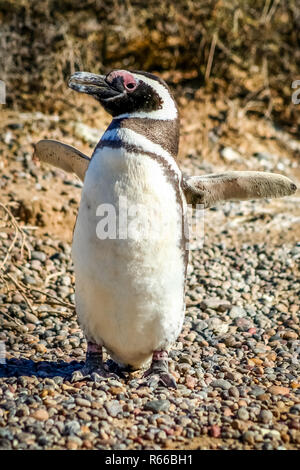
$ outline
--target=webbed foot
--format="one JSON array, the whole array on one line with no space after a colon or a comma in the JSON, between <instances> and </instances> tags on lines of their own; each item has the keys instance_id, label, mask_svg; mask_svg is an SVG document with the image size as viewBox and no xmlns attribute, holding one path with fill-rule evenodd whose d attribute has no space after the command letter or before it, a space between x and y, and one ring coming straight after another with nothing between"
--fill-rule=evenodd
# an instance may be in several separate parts
<instances>
[{"instance_id":1,"label":"webbed foot","mask_svg":"<svg viewBox=\"0 0 300 470\"><path fill-rule=\"evenodd\" d=\"M113 378L118 379L119 377L115 374L106 369L103 360L102 347L88 341L86 360L85 365L80 369L73 372L70 381L75 382L85 380L90 380L95 382L99 382L104 378Z\"/></svg>"},{"instance_id":2,"label":"webbed foot","mask_svg":"<svg viewBox=\"0 0 300 470\"><path fill-rule=\"evenodd\" d=\"M152 388L156 388L159 386L163 386L168 388L172 388L176 389L177 387L175 379L168 369L168 355L167 351L155 351L153 354L152 362L150 367L145 373L143 378L139 381L138 386L140 387L147 386Z\"/></svg>"},{"instance_id":3,"label":"webbed foot","mask_svg":"<svg viewBox=\"0 0 300 470\"><path fill-rule=\"evenodd\" d=\"M95 382L99 382L103 379L108 378L112 378L117 379L119 378L116 374L106 371L104 367L98 367L97 369L91 368L84 366L84 367L80 369L73 372L70 381L72 382L76 382L84 380L90 380Z\"/></svg>"}]
</instances>

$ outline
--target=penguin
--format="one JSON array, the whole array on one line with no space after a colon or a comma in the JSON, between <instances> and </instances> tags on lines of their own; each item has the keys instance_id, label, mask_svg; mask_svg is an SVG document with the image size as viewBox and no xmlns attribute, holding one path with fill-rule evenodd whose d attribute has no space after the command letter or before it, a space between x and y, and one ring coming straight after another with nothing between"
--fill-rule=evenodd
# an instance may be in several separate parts
<instances>
[{"instance_id":1,"label":"penguin","mask_svg":"<svg viewBox=\"0 0 300 470\"><path fill-rule=\"evenodd\" d=\"M188 258L187 204L207 208L228 200L242 200L291 195L297 190L296 185L288 178L278 174L259 172L234 172L186 177L180 171L177 160L179 137L179 118L177 105L167 84L155 75L140 71L114 70L104 76L85 72L77 72L69 79L69 87L75 91L88 94L97 100L112 117L112 121L102 136L90 158L74 148L54 140L42 140L35 145L34 159L46 162L75 174L83 181L82 195L73 235L72 252L75 274L75 301L78 318L87 340L86 364L72 375L71 381L87 379L98 381L126 370L147 369L139 385L176 387L176 382L168 367L170 349L181 332L185 311L185 288ZM103 362L103 348L112 356L111 369Z\"/></svg>"}]
</instances>

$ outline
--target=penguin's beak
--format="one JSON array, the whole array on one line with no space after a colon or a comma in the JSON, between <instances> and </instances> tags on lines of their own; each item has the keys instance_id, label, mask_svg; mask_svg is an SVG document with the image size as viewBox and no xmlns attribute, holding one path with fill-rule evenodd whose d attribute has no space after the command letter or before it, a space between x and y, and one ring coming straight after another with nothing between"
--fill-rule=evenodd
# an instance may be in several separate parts
<instances>
[{"instance_id":1,"label":"penguin's beak","mask_svg":"<svg viewBox=\"0 0 300 470\"><path fill-rule=\"evenodd\" d=\"M116 88L111 86L106 80L106 76L102 75L93 74L88 72L75 72L70 78L68 84L69 87L76 91L89 94L101 102L102 101L106 102L110 100L119 95L121 90L116 89Z\"/></svg>"}]
</instances>

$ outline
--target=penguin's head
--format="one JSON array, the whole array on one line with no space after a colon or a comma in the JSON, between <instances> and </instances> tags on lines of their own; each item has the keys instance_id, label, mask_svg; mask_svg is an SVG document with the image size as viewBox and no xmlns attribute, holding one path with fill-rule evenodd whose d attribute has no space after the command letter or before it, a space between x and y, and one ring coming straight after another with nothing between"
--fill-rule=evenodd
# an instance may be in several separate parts
<instances>
[{"instance_id":1,"label":"penguin's head","mask_svg":"<svg viewBox=\"0 0 300 470\"><path fill-rule=\"evenodd\" d=\"M168 87L164 81L158 77L149 73L137 71L131 72L124 70L113 70L105 76L94 74L87 72L77 72L72 75L69 80L69 87L79 92L86 93L92 96L114 117L126 115L146 116L150 114L154 117L159 117L167 119L173 119L177 117L177 109L176 104Z\"/></svg>"}]
</instances>

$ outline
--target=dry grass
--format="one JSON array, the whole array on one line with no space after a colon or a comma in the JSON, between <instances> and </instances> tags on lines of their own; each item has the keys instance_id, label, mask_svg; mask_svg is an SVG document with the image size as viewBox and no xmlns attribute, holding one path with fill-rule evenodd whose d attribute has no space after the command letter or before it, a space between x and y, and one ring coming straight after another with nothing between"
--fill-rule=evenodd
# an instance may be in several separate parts
<instances>
[{"instance_id":1,"label":"dry grass","mask_svg":"<svg viewBox=\"0 0 300 470\"><path fill-rule=\"evenodd\" d=\"M297 107L291 104L291 83L298 78L296 65L300 55L297 39L300 17L298 0L247 0L243 2L235 0L186 0L157 2L141 0L91 0L84 2L77 0L47 0L43 2L23 0L0 0L0 12L1 56L0 61L1 79L7 81L8 107L41 110L48 113L57 112L65 103L61 103L61 95L68 101L65 91L66 78L75 70L82 69L100 72L113 68L141 69L159 72L174 86L183 87L191 97L199 87L205 87L210 93L217 93L220 89L229 96L241 99L249 112L278 119L290 125L290 130L295 132L300 129L296 114Z\"/></svg>"},{"instance_id":2,"label":"dry grass","mask_svg":"<svg viewBox=\"0 0 300 470\"><path fill-rule=\"evenodd\" d=\"M37 308L40 304L54 306L66 307L72 312L56 311L52 309L50 315L59 315L68 318L72 317L75 313L75 308L74 304L64 301L50 294L44 290L37 289L25 284L19 279L17 280L12 273L17 270L19 262L24 263L24 247L27 252L27 258L31 259L31 251L27 241L26 233L12 213L9 207L13 203L5 205L0 202L0 210L5 214L1 218L1 224L0 228L2 232L6 233L11 241L3 259L0 264L0 279L2 282L0 292L5 292L6 296L11 296L17 291L23 298L25 303L32 314L37 315ZM24 332L25 325L15 316L12 316L2 310L0 314L7 318L15 327L20 329ZM20 248L20 253L16 261L13 256L15 248L17 248L17 241ZM42 302L36 299L35 293L42 294ZM44 288L47 289L47 281Z\"/></svg>"}]
</instances>

